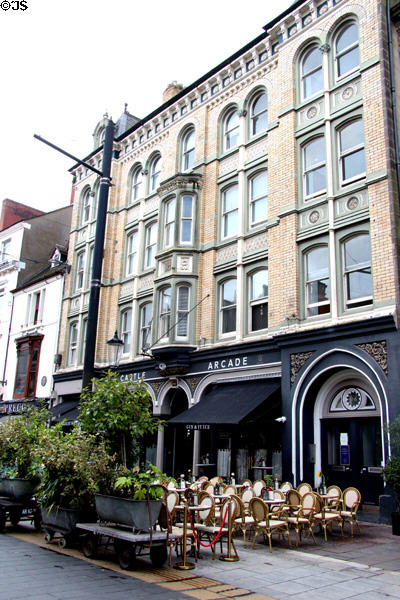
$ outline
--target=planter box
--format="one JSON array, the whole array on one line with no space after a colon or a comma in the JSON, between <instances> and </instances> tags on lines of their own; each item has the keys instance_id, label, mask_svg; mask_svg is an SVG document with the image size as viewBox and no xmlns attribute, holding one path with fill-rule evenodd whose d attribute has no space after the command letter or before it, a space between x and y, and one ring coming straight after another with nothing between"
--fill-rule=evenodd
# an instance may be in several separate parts
<instances>
[{"instance_id":1,"label":"planter box","mask_svg":"<svg viewBox=\"0 0 400 600\"><path fill-rule=\"evenodd\" d=\"M111 496L95 494L95 505L98 516L101 521L130 526L138 530L144 530L148 531L150 527L154 526L159 516L162 504L162 500L154 501L150 501L151 519L151 525L149 517L148 504L146 500L134 500Z\"/></svg>"},{"instance_id":2,"label":"planter box","mask_svg":"<svg viewBox=\"0 0 400 600\"><path fill-rule=\"evenodd\" d=\"M55 507L51 509L42 507L41 511L42 515L42 522L44 527L49 526L58 531L63 531L70 532L74 530L77 524L81 519L81 512L78 510L62 508L63 507Z\"/></svg>"},{"instance_id":3,"label":"planter box","mask_svg":"<svg viewBox=\"0 0 400 600\"><path fill-rule=\"evenodd\" d=\"M23 502L29 500L32 496L34 491L37 484L37 481L25 479L19 479L0 479L0 496L4 496L14 501L19 502Z\"/></svg>"}]
</instances>

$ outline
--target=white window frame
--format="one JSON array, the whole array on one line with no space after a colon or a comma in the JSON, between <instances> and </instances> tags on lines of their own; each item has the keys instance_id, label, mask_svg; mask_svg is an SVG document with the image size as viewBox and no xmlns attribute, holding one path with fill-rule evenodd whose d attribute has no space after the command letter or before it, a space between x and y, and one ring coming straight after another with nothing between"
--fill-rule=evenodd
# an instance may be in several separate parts
<instances>
[{"instance_id":1,"label":"white window frame","mask_svg":"<svg viewBox=\"0 0 400 600\"><path fill-rule=\"evenodd\" d=\"M369 233L363 232L351 236L341 242L342 252L343 280L344 309L358 308L372 305L373 301L373 294L357 298L353 300L349 299L348 294L349 285L348 282L350 274L357 272L363 271L368 268L370 272L371 288L373 292L373 280L372 275L371 252L369 256L369 260L350 267L346 267L346 257L345 248L346 244L358 237L364 237L369 239L369 243L371 242Z\"/></svg>"},{"instance_id":2,"label":"white window frame","mask_svg":"<svg viewBox=\"0 0 400 600\"><path fill-rule=\"evenodd\" d=\"M233 149L239 147L240 126L240 122L239 111L236 109L231 109L226 115L223 121L223 148L225 152ZM237 129L237 143L231 145L230 138ZM235 116L237 116L237 122L234 126L230 127L230 120Z\"/></svg>"},{"instance_id":3,"label":"white window frame","mask_svg":"<svg viewBox=\"0 0 400 600\"><path fill-rule=\"evenodd\" d=\"M130 202L133 203L143 197L143 171L140 165L136 167L132 170L131 185Z\"/></svg>"},{"instance_id":4,"label":"white window frame","mask_svg":"<svg viewBox=\"0 0 400 600\"><path fill-rule=\"evenodd\" d=\"M11 250L11 238L8 238L2 242L1 249L1 253L0 264L3 264L11 261L10 248Z\"/></svg>"},{"instance_id":5,"label":"white window frame","mask_svg":"<svg viewBox=\"0 0 400 600\"><path fill-rule=\"evenodd\" d=\"M164 247L167 248L174 246L175 242L175 233L176 211L176 198L172 197L167 200L164 205Z\"/></svg>"},{"instance_id":6,"label":"white window frame","mask_svg":"<svg viewBox=\"0 0 400 600\"><path fill-rule=\"evenodd\" d=\"M323 89L323 72L322 53L319 47L315 45L313 45L306 50L302 57L300 69L301 69L301 98L304 100L311 98L320 93ZM320 75L321 85L319 89L314 92L307 95L305 83L309 77L314 75L320 70ZM313 68L306 72L304 70L304 64L307 58L315 51L320 53L321 62L318 66Z\"/></svg>"},{"instance_id":7,"label":"white window frame","mask_svg":"<svg viewBox=\"0 0 400 600\"><path fill-rule=\"evenodd\" d=\"M256 93L252 99L250 105L250 137L254 137L262 134L267 131L268 127L268 97L267 92L263 90ZM266 127L258 131L254 131L256 123L259 118L264 115L266 113ZM265 96L267 105L266 109L263 109L256 113L255 110L255 106L258 101L262 96Z\"/></svg>"},{"instance_id":8,"label":"white window frame","mask_svg":"<svg viewBox=\"0 0 400 600\"><path fill-rule=\"evenodd\" d=\"M146 226L145 231L145 241L144 264L144 268L146 269L154 267L155 263L155 257L157 242L157 222L153 222Z\"/></svg>"},{"instance_id":9,"label":"white window frame","mask_svg":"<svg viewBox=\"0 0 400 600\"><path fill-rule=\"evenodd\" d=\"M359 36L359 30L358 26L356 22L352 21L353 22L348 22L342 25L335 35L334 46L334 62L335 80L338 81L346 77L350 74L356 72L360 67L360 59ZM351 51L358 46L359 59L358 64L348 71L339 76L339 61L343 56ZM339 36L348 28L352 26L355 26L357 33L357 40L348 46L343 49L339 52L337 50L337 44Z\"/></svg>"},{"instance_id":10,"label":"white window frame","mask_svg":"<svg viewBox=\"0 0 400 600\"><path fill-rule=\"evenodd\" d=\"M151 328L153 316L153 307L152 302L147 302L141 306L140 311L140 346L139 351L147 350L151 345ZM148 316L147 311L148 307L150 307L150 317L147 321L146 319ZM145 345L145 340L148 342Z\"/></svg>"},{"instance_id":11,"label":"white window frame","mask_svg":"<svg viewBox=\"0 0 400 600\"><path fill-rule=\"evenodd\" d=\"M325 314L329 314L331 311L331 286L330 277L329 254L329 247L325 244L321 244L321 245L311 248L305 251L304 256L305 291L305 312L307 318L318 317ZM327 277L310 277L308 267L308 257L314 252L315 252L322 249L326 252L326 257ZM317 282L322 282L327 280L328 282L329 290L328 299L315 302L310 302L310 286ZM317 314L309 314L315 309L317 310ZM323 307L327 307L330 309L325 311ZM321 307L322 311L320 312Z\"/></svg>"},{"instance_id":12,"label":"white window frame","mask_svg":"<svg viewBox=\"0 0 400 600\"><path fill-rule=\"evenodd\" d=\"M337 144L338 150L339 172L340 182L342 185L346 185L361 178L365 177L366 173L366 161L365 148L364 125L362 118L357 118L340 126L337 130ZM362 126L363 136L362 141L355 145L343 151L341 141L341 133L347 128L356 122L360 122ZM345 179L344 174L344 161L351 155L359 152L362 150L363 152L365 168L364 171L357 173L351 177Z\"/></svg>"},{"instance_id":13,"label":"white window frame","mask_svg":"<svg viewBox=\"0 0 400 600\"><path fill-rule=\"evenodd\" d=\"M185 133L182 139L182 143L181 148L182 148L181 155L181 168L183 172L189 171L193 169L194 164L195 144L195 131L194 127L190 127Z\"/></svg>"},{"instance_id":14,"label":"white window frame","mask_svg":"<svg viewBox=\"0 0 400 600\"><path fill-rule=\"evenodd\" d=\"M195 198L193 195L184 193L180 197L180 234L179 232L180 239L180 244L185 245L193 245L194 225L194 212ZM184 198L191 198L191 211L190 216L184 216L183 205L184 207ZM183 224L189 222L190 222L190 240L183 240Z\"/></svg>"},{"instance_id":15,"label":"white window frame","mask_svg":"<svg viewBox=\"0 0 400 600\"><path fill-rule=\"evenodd\" d=\"M75 366L77 363L78 355L79 321L73 321L69 326L68 351L68 366Z\"/></svg>"},{"instance_id":16,"label":"white window frame","mask_svg":"<svg viewBox=\"0 0 400 600\"><path fill-rule=\"evenodd\" d=\"M219 285L219 337L231 337L236 334L237 328L237 277L230 277L222 281ZM235 301L230 304L225 306L223 305L224 291L225 286L233 281L235 282ZM235 328L228 331L224 331L224 318L225 312L231 310L235 310Z\"/></svg>"},{"instance_id":17,"label":"white window frame","mask_svg":"<svg viewBox=\"0 0 400 600\"><path fill-rule=\"evenodd\" d=\"M131 351L132 333L132 322L133 312L131 307L127 307L122 310L120 316L120 320L121 340L123 341L122 352L123 355L129 355Z\"/></svg>"},{"instance_id":18,"label":"white window frame","mask_svg":"<svg viewBox=\"0 0 400 600\"><path fill-rule=\"evenodd\" d=\"M239 188L237 182L222 190L221 205L221 239L225 239L233 237L237 235L239 223L238 224L239 202ZM226 210L226 205L227 193L235 188L236 190L236 207ZM236 229L233 233L225 234L230 217L236 213L237 219L237 225Z\"/></svg>"},{"instance_id":19,"label":"white window frame","mask_svg":"<svg viewBox=\"0 0 400 600\"><path fill-rule=\"evenodd\" d=\"M93 195L91 189L87 188L84 192L82 196L81 205L81 212L80 225L84 225L88 223L91 217L92 199Z\"/></svg>"},{"instance_id":20,"label":"white window frame","mask_svg":"<svg viewBox=\"0 0 400 600\"><path fill-rule=\"evenodd\" d=\"M249 296L248 309L248 329L249 333L256 333L260 331L265 331L268 327L268 276L269 278L268 268L261 268L248 274L248 292ZM253 307L260 305L265 305L267 313L267 323L266 327L259 329L253 329ZM267 295L263 296L253 297L253 280L256 275L261 273L266 273L267 289Z\"/></svg>"},{"instance_id":21,"label":"white window frame","mask_svg":"<svg viewBox=\"0 0 400 600\"><path fill-rule=\"evenodd\" d=\"M161 289L159 293L159 336L160 340L168 339L169 335L169 331L171 326L171 318L172 296L172 286L168 286ZM169 305L165 300L169 298Z\"/></svg>"},{"instance_id":22,"label":"white window frame","mask_svg":"<svg viewBox=\"0 0 400 600\"><path fill-rule=\"evenodd\" d=\"M139 237L138 230L133 230L127 235L126 246L126 255L125 276L127 277L137 273L138 253L138 247Z\"/></svg>"},{"instance_id":23,"label":"white window frame","mask_svg":"<svg viewBox=\"0 0 400 600\"><path fill-rule=\"evenodd\" d=\"M190 286L185 283L183 283L176 286L175 290L176 304L176 339L188 339L189 333L189 321L190 299ZM187 298L186 307L182 307L180 303L181 299L181 293L183 289L187 290ZM182 334L179 333L179 329L185 321L186 331Z\"/></svg>"},{"instance_id":24,"label":"white window frame","mask_svg":"<svg viewBox=\"0 0 400 600\"><path fill-rule=\"evenodd\" d=\"M161 155L157 154L157 155L153 157L150 164L149 175L149 189L150 193L156 191L161 172Z\"/></svg>"},{"instance_id":25,"label":"white window frame","mask_svg":"<svg viewBox=\"0 0 400 600\"><path fill-rule=\"evenodd\" d=\"M268 174L267 169L262 169L264 170L259 171L252 176L249 181L249 217L250 227L254 227L264 222L268 219ZM254 180L263 175L265 175L267 179L267 186L265 194L255 196L253 190ZM253 220L253 210L257 203L262 201L266 199L267 210L264 218L259 220Z\"/></svg>"},{"instance_id":26,"label":"white window frame","mask_svg":"<svg viewBox=\"0 0 400 600\"><path fill-rule=\"evenodd\" d=\"M75 290L76 291L82 290L84 286L85 282L85 274L86 254L86 250L82 250L77 253L76 262Z\"/></svg>"},{"instance_id":27,"label":"white window frame","mask_svg":"<svg viewBox=\"0 0 400 600\"><path fill-rule=\"evenodd\" d=\"M305 142L302 147L303 175L303 196L305 200L322 195L326 192L326 180L327 176L326 155L326 143L324 135L319 135ZM322 160L307 167L306 158L306 153L311 144L316 142L318 140L323 140L324 144L324 156ZM307 176L314 171L321 169L323 167L325 171L325 186L311 193L307 193Z\"/></svg>"}]
</instances>

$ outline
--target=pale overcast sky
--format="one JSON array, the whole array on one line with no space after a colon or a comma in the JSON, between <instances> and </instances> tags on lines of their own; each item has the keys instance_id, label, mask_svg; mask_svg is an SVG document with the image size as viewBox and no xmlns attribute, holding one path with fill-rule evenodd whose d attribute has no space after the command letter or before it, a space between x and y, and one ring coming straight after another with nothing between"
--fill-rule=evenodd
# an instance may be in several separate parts
<instances>
[{"instance_id":1,"label":"pale overcast sky","mask_svg":"<svg viewBox=\"0 0 400 600\"><path fill-rule=\"evenodd\" d=\"M129 112L143 118L162 103L162 92L173 79L187 86L260 34L264 25L287 8L294 0L251 0L247 3L237 0L203 0L199 2L154 0L145 2L129 0L30 0L5 2L0 0L1 33L0 38L2 92L0 102L2 116L0 155L0 202L6 197L48 211L69 204L71 179L68 169L74 163L32 137L36 133L82 158L91 152L93 128L106 111L116 122L127 101Z\"/></svg>"}]
</instances>

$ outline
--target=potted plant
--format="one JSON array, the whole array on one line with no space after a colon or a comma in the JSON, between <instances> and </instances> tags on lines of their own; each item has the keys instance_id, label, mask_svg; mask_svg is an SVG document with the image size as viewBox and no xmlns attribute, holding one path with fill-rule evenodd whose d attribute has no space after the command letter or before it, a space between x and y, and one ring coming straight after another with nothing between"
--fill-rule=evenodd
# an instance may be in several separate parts
<instances>
[{"instance_id":1,"label":"potted plant","mask_svg":"<svg viewBox=\"0 0 400 600\"><path fill-rule=\"evenodd\" d=\"M274 499L273 488L273 478L271 474L265 474L264 476L264 480L266 484L266 487L268 499L272 500Z\"/></svg>"},{"instance_id":2,"label":"potted plant","mask_svg":"<svg viewBox=\"0 0 400 600\"><path fill-rule=\"evenodd\" d=\"M41 464L41 477L37 492L42 508L43 523L56 529L71 531L79 520L93 520L95 516L94 503L94 494L109 479L112 466L112 459L107 452L104 445L94 436L83 432L77 427L69 432L63 431L61 423L42 432L39 438L39 446L36 452L37 457Z\"/></svg>"},{"instance_id":3,"label":"potted plant","mask_svg":"<svg viewBox=\"0 0 400 600\"><path fill-rule=\"evenodd\" d=\"M23 413L0 424L0 495L6 496L17 502L23 502L32 496L40 478L41 468L36 452L42 432L46 430L49 417L49 412L42 406L27 406Z\"/></svg>"},{"instance_id":4,"label":"potted plant","mask_svg":"<svg viewBox=\"0 0 400 600\"><path fill-rule=\"evenodd\" d=\"M137 466L130 470L124 467L118 467L115 471L115 476L110 488L103 490L109 493L95 493L96 510L100 520L129 526L137 530L147 530L157 522L161 508L162 500L167 484L175 479L167 476L150 463L147 469L141 469Z\"/></svg>"}]
</instances>

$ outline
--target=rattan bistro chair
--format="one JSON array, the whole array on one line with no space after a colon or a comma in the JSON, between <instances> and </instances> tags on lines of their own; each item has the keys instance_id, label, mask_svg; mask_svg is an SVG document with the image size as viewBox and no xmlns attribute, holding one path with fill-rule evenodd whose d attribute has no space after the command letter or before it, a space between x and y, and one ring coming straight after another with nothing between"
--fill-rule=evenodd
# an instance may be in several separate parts
<instances>
[{"instance_id":1,"label":"rattan bistro chair","mask_svg":"<svg viewBox=\"0 0 400 600\"><path fill-rule=\"evenodd\" d=\"M317 501L315 494L307 491L301 499L301 506L294 514L289 512L288 521L289 525L295 529L296 533L296 546L298 548L299 538L301 542L302 531L307 529L309 537L311 535L316 545L316 541L312 529L314 522L314 517Z\"/></svg>"},{"instance_id":2,"label":"rattan bistro chair","mask_svg":"<svg viewBox=\"0 0 400 600\"><path fill-rule=\"evenodd\" d=\"M253 487L254 493L256 497L262 497L262 493L266 485L265 481L261 480L256 480L255 482L254 480Z\"/></svg>"},{"instance_id":3,"label":"rattan bistro chair","mask_svg":"<svg viewBox=\"0 0 400 600\"><path fill-rule=\"evenodd\" d=\"M242 531L244 546L246 546L246 532L248 528L254 527L255 523L253 516L247 514L246 508L241 498L236 495L235 498L238 504L240 511L238 515L235 519L235 526L236 530L239 526Z\"/></svg>"},{"instance_id":4,"label":"rattan bistro chair","mask_svg":"<svg viewBox=\"0 0 400 600\"><path fill-rule=\"evenodd\" d=\"M315 494L317 500L315 508L314 521L321 526L324 532L324 538L327 542L327 528L329 527L331 532L334 521L340 526L341 531L341 535L343 538L343 520L341 516L339 511L328 508L330 507L325 507L322 499L319 494Z\"/></svg>"},{"instance_id":5,"label":"rattan bistro chair","mask_svg":"<svg viewBox=\"0 0 400 600\"><path fill-rule=\"evenodd\" d=\"M361 503L361 494L358 489L353 487L349 487L344 490L342 496L342 507L340 511L340 515L343 520L343 525L347 520L350 524L351 534L352 537L354 532L353 527L354 523L356 524L360 533L361 533L361 529L357 519L357 512L359 507Z\"/></svg>"},{"instance_id":6,"label":"rattan bistro chair","mask_svg":"<svg viewBox=\"0 0 400 600\"><path fill-rule=\"evenodd\" d=\"M272 552L271 538L273 533L277 533L280 535L286 532L289 546L291 548L290 535L286 515L281 510L280 518L272 519L267 504L260 498L255 497L251 499L249 506L250 512L255 522L255 533L252 545L252 548L254 548L257 536L261 532L268 537L269 547L270 552Z\"/></svg>"},{"instance_id":7,"label":"rattan bistro chair","mask_svg":"<svg viewBox=\"0 0 400 600\"><path fill-rule=\"evenodd\" d=\"M331 509L339 510L341 502L342 496L342 491L340 487L336 485L332 485L327 488L326 496L328 496L326 499L326 506Z\"/></svg>"},{"instance_id":8,"label":"rattan bistro chair","mask_svg":"<svg viewBox=\"0 0 400 600\"><path fill-rule=\"evenodd\" d=\"M297 486L297 490L300 495L300 496L304 496L307 493L312 492L312 487L309 483L303 482Z\"/></svg>"}]
</instances>

